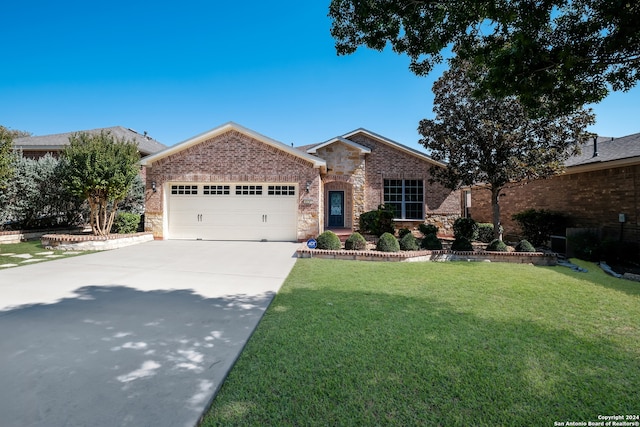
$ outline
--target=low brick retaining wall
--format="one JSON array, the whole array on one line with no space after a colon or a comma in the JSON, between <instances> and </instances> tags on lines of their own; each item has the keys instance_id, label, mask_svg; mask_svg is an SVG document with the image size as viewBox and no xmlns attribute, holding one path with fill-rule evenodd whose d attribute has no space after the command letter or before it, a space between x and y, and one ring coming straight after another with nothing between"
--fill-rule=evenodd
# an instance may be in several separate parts
<instances>
[{"instance_id":1,"label":"low brick retaining wall","mask_svg":"<svg viewBox=\"0 0 640 427\"><path fill-rule=\"evenodd\" d=\"M485 251L461 252L447 250L433 251L404 251L392 253L367 250L368 251L325 250L302 248L297 250L297 257L302 258L312 258L335 259L369 261L410 262L432 261L433 262L456 261L499 262L521 263L542 266L553 266L557 264L557 255L555 254L537 252L533 253L515 252L489 252Z\"/></svg>"},{"instance_id":2,"label":"low brick retaining wall","mask_svg":"<svg viewBox=\"0 0 640 427\"><path fill-rule=\"evenodd\" d=\"M102 236L70 234L46 234L41 237L42 244L46 249L84 251L94 251L115 249L140 243L153 240L153 234L149 232L141 232L143 233L123 234L114 234L107 236Z\"/></svg>"},{"instance_id":3,"label":"low brick retaining wall","mask_svg":"<svg viewBox=\"0 0 640 427\"><path fill-rule=\"evenodd\" d=\"M0 244L8 244L19 243L23 241L39 239L44 235L51 232L51 230L41 231L36 230L34 231L0 231ZM62 229L58 231L61 233L77 233L83 230L79 228L74 228L72 229Z\"/></svg>"}]
</instances>

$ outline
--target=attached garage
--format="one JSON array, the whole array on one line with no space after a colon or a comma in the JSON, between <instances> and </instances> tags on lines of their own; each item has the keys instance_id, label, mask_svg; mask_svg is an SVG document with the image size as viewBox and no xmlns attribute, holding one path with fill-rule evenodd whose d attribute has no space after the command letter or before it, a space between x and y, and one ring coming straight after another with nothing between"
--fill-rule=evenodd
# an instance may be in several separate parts
<instances>
[{"instance_id":1,"label":"attached garage","mask_svg":"<svg viewBox=\"0 0 640 427\"><path fill-rule=\"evenodd\" d=\"M326 174L326 164L324 160L231 122L142 159L140 164L146 168L146 198L145 229L153 232L156 238L167 239L302 241L318 235L323 221L321 199L322 174Z\"/></svg>"},{"instance_id":2,"label":"attached garage","mask_svg":"<svg viewBox=\"0 0 640 427\"><path fill-rule=\"evenodd\" d=\"M297 186L294 182L289 184L257 183L168 183L168 237L172 239L234 240L296 241L297 237Z\"/></svg>"}]
</instances>

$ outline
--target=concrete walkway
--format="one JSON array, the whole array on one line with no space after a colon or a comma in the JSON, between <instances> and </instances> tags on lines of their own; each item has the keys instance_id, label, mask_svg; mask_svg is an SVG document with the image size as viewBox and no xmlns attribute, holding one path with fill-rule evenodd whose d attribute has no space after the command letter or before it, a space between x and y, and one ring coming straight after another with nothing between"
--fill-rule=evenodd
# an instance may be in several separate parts
<instances>
[{"instance_id":1,"label":"concrete walkway","mask_svg":"<svg viewBox=\"0 0 640 427\"><path fill-rule=\"evenodd\" d=\"M280 243L186 241L155 241L111 251L19 267L0 271L0 424L5 427L54 426L194 426L217 391L272 299L295 262L294 254L298 244Z\"/></svg>"}]
</instances>

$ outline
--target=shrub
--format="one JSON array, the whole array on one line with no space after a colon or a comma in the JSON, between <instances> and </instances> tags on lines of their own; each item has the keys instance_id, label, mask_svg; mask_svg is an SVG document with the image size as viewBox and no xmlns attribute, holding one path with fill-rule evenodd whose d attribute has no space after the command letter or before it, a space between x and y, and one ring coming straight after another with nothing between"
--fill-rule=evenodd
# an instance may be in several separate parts
<instances>
[{"instance_id":1,"label":"shrub","mask_svg":"<svg viewBox=\"0 0 640 427\"><path fill-rule=\"evenodd\" d=\"M490 243L494 238L494 227L492 223L478 223L478 235L477 240L484 243ZM500 233L504 232L503 226L500 226Z\"/></svg>"},{"instance_id":2,"label":"shrub","mask_svg":"<svg viewBox=\"0 0 640 427\"><path fill-rule=\"evenodd\" d=\"M498 239L493 239L488 245L486 249L487 251L500 252L505 252L509 251L507 246L502 240Z\"/></svg>"},{"instance_id":3,"label":"shrub","mask_svg":"<svg viewBox=\"0 0 640 427\"><path fill-rule=\"evenodd\" d=\"M366 212L360 215L359 223L360 231L370 233L379 236L385 233L389 233L393 234L395 230L393 219L395 215L393 207L389 205L379 205L377 210Z\"/></svg>"},{"instance_id":4,"label":"shrub","mask_svg":"<svg viewBox=\"0 0 640 427\"><path fill-rule=\"evenodd\" d=\"M396 252L400 251L400 247L398 241L393 234L389 233L383 233L380 237L376 247L377 251L388 252Z\"/></svg>"},{"instance_id":5,"label":"shrub","mask_svg":"<svg viewBox=\"0 0 640 427\"><path fill-rule=\"evenodd\" d=\"M123 212L119 212L116 216L113 223L112 232L123 234L127 234L134 233L138 230L139 222L140 224L141 215L133 213Z\"/></svg>"},{"instance_id":6,"label":"shrub","mask_svg":"<svg viewBox=\"0 0 640 427\"><path fill-rule=\"evenodd\" d=\"M640 261L639 256L639 246L637 242L625 241L606 239L599 246L600 258L610 264L615 265L619 265L636 264Z\"/></svg>"},{"instance_id":7,"label":"shrub","mask_svg":"<svg viewBox=\"0 0 640 427\"><path fill-rule=\"evenodd\" d=\"M457 218L454 223L453 228L456 239L460 238L464 238L470 241L476 240L478 236L478 227L476 221L471 218Z\"/></svg>"},{"instance_id":8,"label":"shrub","mask_svg":"<svg viewBox=\"0 0 640 427\"><path fill-rule=\"evenodd\" d=\"M437 235L438 229L438 227L432 224L427 224L423 223L419 225L419 230L424 236L428 236L430 234Z\"/></svg>"},{"instance_id":9,"label":"shrub","mask_svg":"<svg viewBox=\"0 0 640 427\"><path fill-rule=\"evenodd\" d=\"M470 240L464 237L459 237L454 240L454 241L451 247L451 250L456 251L473 251L473 247Z\"/></svg>"},{"instance_id":10,"label":"shrub","mask_svg":"<svg viewBox=\"0 0 640 427\"><path fill-rule=\"evenodd\" d=\"M403 228L399 230L398 231L398 236L400 239L404 237L405 235L410 234L411 234L411 230L407 228Z\"/></svg>"},{"instance_id":11,"label":"shrub","mask_svg":"<svg viewBox=\"0 0 640 427\"><path fill-rule=\"evenodd\" d=\"M585 231L568 237L568 241L573 249L574 250L574 254L577 258L588 261L599 261L600 253L600 243L599 238L594 232Z\"/></svg>"},{"instance_id":12,"label":"shrub","mask_svg":"<svg viewBox=\"0 0 640 427\"><path fill-rule=\"evenodd\" d=\"M541 246L545 244L549 241L552 234L557 234L564 235L566 227L569 225L569 219L565 214L544 210L529 209L513 215L512 219L518 223L522 230L524 238L535 246Z\"/></svg>"},{"instance_id":13,"label":"shrub","mask_svg":"<svg viewBox=\"0 0 640 427\"><path fill-rule=\"evenodd\" d=\"M442 250L442 244L435 234L431 233L426 235L425 236L421 242L421 248L429 250Z\"/></svg>"},{"instance_id":14,"label":"shrub","mask_svg":"<svg viewBox=\"0 0 640 427\"><path fill-rule=\"evenodd\" d=\"M535 252L536 250L535 248L529 241L525 240L521 240L515 247L516 252Z\"/></svg>"},{"instance_id":15,"label":"shrub","mask_svg":"<svg viewBox=\"0 0 640 427\"><path fill-rule=\"evenodd\" d=\"M339 237L333 232L328 230L320 234L317 238L317 249L333 250L337 250L341 249L341 243Z\"/></svg>"},{"instance_id":16,"label":"shrub","mask_svg":"<svg viewBox=\"0 0 640 427\"><path fill-rule=\"evenodd\" d=\"M26 229L47 228L59 226L74 226L83 222L83 201L69 193L63 183L63 172L60 167L60 161L48 154L36 160L24 157L19 154L12 157L12 167L15 173L6 183L6 187L0 190L0 224L10 223L13 228Z\"/></svg>"},{"instance_id":17,"label":"shrub","mask_svg":"<svg viewBox=\"0 0 640 427\"><path fill-rule=\"evenodd\" d=\"M349 236L345 242L345 249L350 250L362 250L366 249L366 245L367 243L364 237L358 232L354 232Z\"/></svg>"},{"instance_id":18,"label":"shrub","mask_svg":"<svg viewBox=\"0 0 640 427\"><path fill-rule=\"evenodd\" d=\"M415 237L410 233L408 233L403 236L399 241L399 245L401 250L408 251L414 251L418 249L418 245Z\"/></svg>"}]
</instances>

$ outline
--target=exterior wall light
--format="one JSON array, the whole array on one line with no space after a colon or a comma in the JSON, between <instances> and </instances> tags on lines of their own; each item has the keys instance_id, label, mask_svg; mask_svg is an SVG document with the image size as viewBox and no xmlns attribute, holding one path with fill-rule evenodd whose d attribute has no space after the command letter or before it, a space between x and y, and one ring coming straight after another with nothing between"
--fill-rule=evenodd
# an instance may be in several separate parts
<instances>
[{"instance_id":1,"label":"exterior wall light","mask_svg":"<svg viewBox=\"0 0 640 427\"><path fill-rule=\"evenodd\" d=\"M311 182L309 181L307 181L306 186L306 192L308 193L310 192Z\"/></svg>"},{"instance_id":2,"label":"exterior wall light","mask_svg":"<svg viewBox=\"0 0 640 427\"><path fill-rule=\"evenodd\" d=\"M155 193L157 192L156 183L155 181L152 181L151 186L152 192Z\"/></svg>"}]
</instances>

